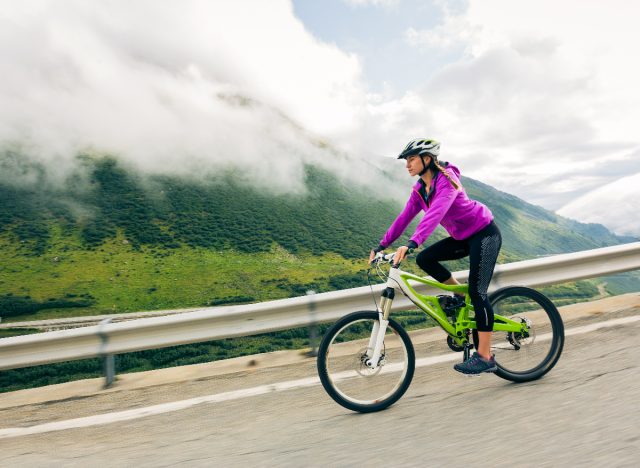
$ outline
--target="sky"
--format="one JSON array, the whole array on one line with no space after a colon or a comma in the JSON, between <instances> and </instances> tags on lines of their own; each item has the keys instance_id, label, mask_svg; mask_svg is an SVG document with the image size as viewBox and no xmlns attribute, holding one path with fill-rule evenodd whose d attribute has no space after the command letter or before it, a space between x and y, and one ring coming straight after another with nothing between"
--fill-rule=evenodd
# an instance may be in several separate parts
<instances>
[{"instance_id":1,"label":"sky","mask_svg":"<svg viewBox=\"0 0 640 468\"><path fill-rule=\"evenodd\" d=\"M397 0L234 0L103 0L97 3L78 0L0 0L0 145L47 164L53 174L71 171L77 151L111 152L142 171L197 175L231 163L253 180L277 191L304 190L302 178L304 163L319 164L356 183L372 183L369 161L395 157L410 138L433 137L442 143L441 159L455 163L464 174L578 221L601 223L618 233L640 236L639 195L640 183L640 62L638 58L640 3L617 0L512 1L508 0L431 1ZM410 179L405 187L379 187L383 191L406 194Z\"/></svg>"}]
</instances>

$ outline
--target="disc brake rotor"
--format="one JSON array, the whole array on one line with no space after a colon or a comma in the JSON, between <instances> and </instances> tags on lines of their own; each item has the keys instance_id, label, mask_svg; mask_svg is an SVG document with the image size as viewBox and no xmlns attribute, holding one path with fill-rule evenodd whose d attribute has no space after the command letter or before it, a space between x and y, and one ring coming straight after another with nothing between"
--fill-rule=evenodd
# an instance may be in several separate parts
<instances>
[{"instance_id":1,"label":"disc brake rotor","mask_svg":"<svg viewBox=\"0 0 640 468\"><path fill-rule=\"evenodd\" d=\"M359 375L365 377L371 377L376 375L380 372L382 368L386 363L385 354L384 350L383 350L379 359L378 364L375 369L373 369L366 365L365 362L368 358L367 353L368 351L373 352L371 348L364 347L358 351L354 357L354 368Z\"/></svg>"},{"instance_id":2,"label":"disc brake rotor","mask_svg":"<svg viewBox=\"0 0 640 468\"><path fill-rule=\"evenodd\" d=\"M517 332L509 332L507 335L507 339L512 346L513 346L515 350L519 350L523 346L527 346L532 344L535 342L536 334L531 320L527 318L520 318L521 323L525 324L528 330L529 331ZM514 317L515 320L519 317Z\"/></svg>"}]
</instances>

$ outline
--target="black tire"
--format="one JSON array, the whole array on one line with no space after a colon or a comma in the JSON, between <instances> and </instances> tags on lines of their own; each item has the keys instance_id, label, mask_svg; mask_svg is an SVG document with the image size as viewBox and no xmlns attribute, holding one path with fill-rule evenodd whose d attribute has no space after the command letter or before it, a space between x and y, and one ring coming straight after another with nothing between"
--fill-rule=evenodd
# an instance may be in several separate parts
<instances>
[{"instance_id":1,"label":"black tire","mask_svg":"<svg viewBox=\"0 0 640 468\"><path fill-rule=\"evenodd\" d=\"M415 352L409 336L399 323L390 318L385 337L384 364L375 372L363 365L362 360L374 322L378 322L378 313L374 311L362 311L352 313L340 319L327 331L319 345L317 363L319 377L324 388L334 401L350 410L364 413L380 411L395 403L407 390L413 377L415 368Z\"/></svg>"},{"instance_id":2,"label":"black tire","mask_svg":"<svg viewBox=\"0 0 640 468\"><path fill-rule=\"evenodd\" d=\"M526 336L510 333L494 331L492 338L492 351L495 355L498 367L496 374L500 377L515 382L526 382L539 379L552 369L560 358L564 343L564 327L562 319L556 307L548 298L538 291L526 287L514 286L500 289L491 294L489 298L495 313L512 318L517 317L531 322L530 328L533 332Z\"/></svg>"}]
</instances>

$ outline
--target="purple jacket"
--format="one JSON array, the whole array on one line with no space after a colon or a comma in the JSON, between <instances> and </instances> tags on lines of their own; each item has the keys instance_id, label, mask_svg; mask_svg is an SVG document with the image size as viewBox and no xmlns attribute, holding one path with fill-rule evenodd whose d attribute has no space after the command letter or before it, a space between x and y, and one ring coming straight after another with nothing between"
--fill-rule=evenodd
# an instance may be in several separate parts
<instances>
[{"instance_id":1,"label":"purple jacket","mask_svg":"<svg viewBox=\"0 0 640 468\"><path fill-rule=\"evenodd\" d=\"M411 239L418 245L422 244L432 233L440 223L455 240L463 240L478 232L489 224L494 219L491 211L482 203L469 199L464 189L456 190L443 174L437 173L431 184L432 189L429 195L427 204L420 192L424 184L420 178L414 186L408 201L404 209L392 224L380 242L381 247L388 247L400 236L415 217L422 210L426 212ZM460 172L458 168L450 164L445 169L452 179L462 186L459 181Z\"/></svg>"}]
</instances>

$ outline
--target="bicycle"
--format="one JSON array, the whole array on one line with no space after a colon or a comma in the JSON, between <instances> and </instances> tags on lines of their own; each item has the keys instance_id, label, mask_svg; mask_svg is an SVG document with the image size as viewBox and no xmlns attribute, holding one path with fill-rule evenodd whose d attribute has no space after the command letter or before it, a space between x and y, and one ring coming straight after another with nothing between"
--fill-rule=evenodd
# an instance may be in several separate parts
<instances>
[{"instance_id":1,"label":"bicycle","mask_svg":"<svg viewBox=\"0 0 640 468\"><path fill-rule=\"evenodd\" d=\"M385 409L399 400L409 387L415 370L415 352L410 336L399 322L389 316L397 288L440 326L447 333L447 344L451 350L463 353L463 361L467 359L477 340L476 324L467 285L448 285L401 270L398 265L392 265L394 255L378 252L372 261L368 274L374 266L379 276L386 279L386 285L375 311L358 311L344 316L327 330L318 348L317 366L321 383L331 398L344 407L357 412L373 412ZM489 298L494 310L494 322L492 340L492 351L497 362L497 376L513 382L526 382L539 379L554 367L561 355L564 343L564 326L560 315L554 304L540 292L527 287L509 286L493 292ZM450 293L465 294L464 304L454 315L447 315L438 300L444 296L421 295L409 281L431 286ZM381 267L386 263L391 264L387 274Z\"/></svg>"}]
</instances>

